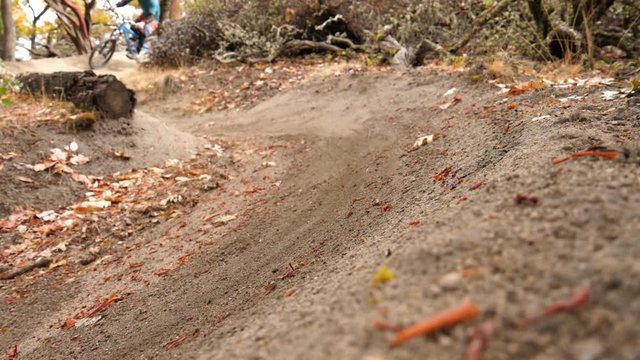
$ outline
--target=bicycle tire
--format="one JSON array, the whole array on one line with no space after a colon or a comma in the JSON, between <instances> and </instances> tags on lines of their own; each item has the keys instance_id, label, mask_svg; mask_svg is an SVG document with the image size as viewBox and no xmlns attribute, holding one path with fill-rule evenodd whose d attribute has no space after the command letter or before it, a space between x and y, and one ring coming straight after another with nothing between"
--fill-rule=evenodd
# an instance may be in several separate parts
<instances>
[{"instance_id":1,"label":"bicycle tire","mask_svg":"<svg viewBox=\"0 0 640 360\"><path fill-rule=\"evenodd\" d=\"M89 65L91 69L97 69L102 67L106 65L110 60L115 52L117 43L115 39L108 39L94 47L90 55L89 60ZM103 60L98 60L101 58Z\"/></svg>"}]
</instances>

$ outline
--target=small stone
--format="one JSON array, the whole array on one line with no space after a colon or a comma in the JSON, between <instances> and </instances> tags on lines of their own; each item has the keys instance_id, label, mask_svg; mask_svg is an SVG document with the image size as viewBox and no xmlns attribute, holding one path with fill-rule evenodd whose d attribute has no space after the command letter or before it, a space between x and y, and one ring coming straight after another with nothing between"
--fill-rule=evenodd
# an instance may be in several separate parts
<instances>
[{"instance_id":1,"label":"small stone","mask_svg":"<svg viewBox=\"0 0 640 360\"><path fill-rule=\"evenodd\" d=\"M92 252L81 257L78 261L78 263L85 266L88 265L93 262L97 259L97 256L94 254Z\"/></svg>"},{"instance_id":2,"label":"small stone","mask_svg":"<svg viewBox=\"0 0 640 360\"><path fill-rule=\"evenodd\" d=\"M438 281L438 285L443 288L446 289L454 289L458 287L461 283L463 278L461 274L457 272L453 272L443 275Z\"/></svg>"}]
</instances>

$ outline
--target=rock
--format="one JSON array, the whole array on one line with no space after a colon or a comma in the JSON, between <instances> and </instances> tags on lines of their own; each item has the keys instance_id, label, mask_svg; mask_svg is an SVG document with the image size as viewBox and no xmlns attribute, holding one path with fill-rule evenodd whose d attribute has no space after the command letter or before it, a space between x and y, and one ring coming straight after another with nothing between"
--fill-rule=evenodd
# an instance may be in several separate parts
<instances>
[{"instance_id":1,"label":"rock","mask_svg":"<svg viewBox=\"0 0 640 360\"><path fill-rule=\"evenodd\" d=\"M90 264L96 260L97 260L97 256L95 254L91 253L90 253L82 256L78 261L78 263L85 266Z\"/></svg>"},{"instance_id":2,"label":"rock","mask_svg":"<svg viewBox=\"0 0 640 360\"><path fill-rule=\"evenodd\" d=\"M452 272L442 276L438 281L438 285L443 288L446 289L454 289L458 287L461 283L463 278L461 274L457 272Z\"/></svg>"}]
</instances>

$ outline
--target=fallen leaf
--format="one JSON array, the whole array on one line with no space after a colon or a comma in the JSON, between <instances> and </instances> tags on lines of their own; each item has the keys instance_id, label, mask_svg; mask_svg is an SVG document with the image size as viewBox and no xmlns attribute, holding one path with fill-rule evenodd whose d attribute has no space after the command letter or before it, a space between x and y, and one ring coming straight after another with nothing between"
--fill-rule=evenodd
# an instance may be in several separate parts
<instances>
[{"instance_id":1,"label":"fallen leaf","mask_svg":"<svg viewBox=\"0 0 640 360\"><path fill-rule=\"evenodd\" d=\"M82 203L74 208L75 213L85 214L94 212L106 209L111 205L111 202L104 200L99 201L87 201Z\"/></svg>"},{"instance_id":2,"label":"fallen leaf","mask_svg":"<svg viewBox=\"0 0 640 360\"><path fill-rule=\"evenodd\" d=\"M376 287L377 286L384 284L393 280L397 277L395 275L388 267L384 266L376 273L372 280L372 286Z\"/></svg>"},{"instance_id":3,"label":"fallen leaf","mask_svg":"<svg viewBox=\"0 0 640 360\"><path fill-rule=\"evenodd\" d=\"M53 153L49 156L51 160L57 162L66 162L68 158L69 153L58 148L55 148L50 150Z\"/></svg>"},{"instance_id":4,"label":"fallen leaf","mask_svg":"<svg viewBox=\"0 0 640 360\"><path fill-rule=\"evenodd\" d=\"M421 224L421 221L416 219L417 220L413 220L409 222L409 225L412 226L417 226Z\"/></svg>"},{"instance_id":5,"label":"fallen leaf","mask_svg":"<svg viewBox=\"0 0 640 360\"><path fill-rule=\"evenodd\" d=\"M0 159L4 160L5 161L10 160L16 157L17 157L17 153L13 152L10 152L5 155L5 154L0 153Z\"/></svg>"},{"instance_id":6,"label":"fallen leaf","mask_svg":"<svg viewBox=\"0 0 640 360\"><path fill-rule=\"evenodd\" d=\"M393 207L393 205L391 204L387 204L381 207L380 208L381 213L387 212L388 211L392 209Z\"/></svg>"},{"instance_id":7,"label":"fallen leaf","mask_svg":"<svg viewBox=\"0 0 640 360\"><path fill-rule=\"evenodd\" d=\"M442 134L436 133L437 134L432 134L420 137L415 141L413 147L412 146L412 151L416 150L421 147L432 143L437 140L443 138Z\"/></svg>"},{"instance_id":8,"label":"fallen leaf","mask_svg":"<svg viewBox=\"0 0 640 360\"><path fill-rule=\"evenodd\" d=\"M454 96L450 101L446 103L439 106L441 108L439 109L445 110L456 105L462 101L462 99L456 96Z\"/></svg>"},{"instance_id":9,"label":"fallen leaf","mask_svg":"<svg viewBox=\"0 0 640 360\"><path fill-rule=\"evenodd\" d=\"M223 215L217 218L213 221L213 225L216 227L224 226L225 225L229 222L236 219L238 217L235 215Z\"/></svg>"},{"instance_id":10,"label":"fallen leaf","mask_svg":"<svg viewBox=\"0 0 640 360\"><path fill-rule=\"evenodd\" d=\"M514 202L519 205L527 205L534 206L538 204L539 202L539 198L535 196L522 194L516 194L514 197Z\"/></svg>"},{"instance_id":11,"label":"fallen leaf","mask_svg":"<svg viewBox=\"0 0 640 360\"><path fill-rule=\"evenodd\" d=\"M538 313L524 318L521 322L522 325L526 326L542 318L564 312L569 312L577 310L586 304L590 293L590 286L585 286L585 287L578 289L572 297L566 300L548 306Z\"/></svg>"},{"instance_id":12,"label":"fallen leaf","mask_svg":"<svg viewBox=\"0 0 640 360\"><path fill-rule=\"evenodd\" d=\"M113 152L113 155L118 158L120 158L124 160L129 160L133 157L128 154L126 154L124 150L117 150Z\"/></svg>"},{"instance_id":13,"label":"fallen leaf","mask_svg":"<svg viewBox=\"0 0 640 360\"><path fill-rule=\"evenodd\" d=\"M14 345L12 349L8 354L6 358L6 360L12 360L16 359L16 358L18 354L18 349L17 345Z\"/></svg>"},{"instance_id":14,"label":"fallen leaf","mask_svg":"<svg viewBox=\"0 0 640 360\"><path fill-rule=\"evenodd\" d=\"M67 319L63 324L61 327L61 329L66 330L73 328L76 324L76 320L74 319Z\"/></svg>"},{"instance_id":15,"label":"fallen leaf","mask_svg":"<svg viewBox=\"0 0 640 360\"><path fill-rule=\"evenodd\" d=\"M469 343L466 354L466 360L480 360L483 351L487 348L492 337L495 332L497 327L494 321L489 320L477 326L472 332L470 336Z\"/></svg>"},{"instance_id":16,"label":"fallen leaf","mask_svg":"<svg viewBox=\"0 0 640 360\"><path fill-rule=\"evenodd\" d=\"M156 274L154 275L160 276L164 276L168 274L173 270L170 269L163 268L154 273Z\"/></svg>"},{"instance_id":17,"label":"fallen leaf","mask_svg":"<svg viewBox=\"0 0 640 360\"><path fill-rule=\"evenodd\" d=\"M55 269L55 268L63 266L67 264L67 260L64 259L57 262L53 263L49 265L49 269Z\"/></svg>"},{"instance_id":18,"label":"fallen leaf","mask_svg":"<svg viewBox=\"0 0 640 360\"><path fill-rule=\"evenodd\" d=\"M86 317L88 318L92 317L101 312L105 310L109 307L114 303L119 301L123 299L123 298L115 294L112 294L111 296L95 308L89 312L87 313Z\"/></svg>"},{"instance_id":19,"label":"fallen leaf","mask_svg":"<svg viewBox=\"0 0 640 360\"><path fill-rule=\"evenodd\" d=\"M187 336L185 335L180 337L179 337L165 344L165 347L167 350L175 348L182 344L187 338Z\"/></svg>"},{"instance_id":20,"label":"fallen leaf","mask_svg":"<svg viewBox=\"0 0 640 360\"><path fill-rule=\"evenodd\" d=\"M17 177L17 181L18 180L25 183L34 183L34 180L31 179L27 177L18 176L20 177Z\"/></svg>"},{"instance_id":21,"label":"fallen leaf","mask_svg":"<svg viewBox=\"0 0 640 360\"><path fill-rule=\"evenodd\" d=\"M456 89L455 87L450 89L442 95L442 97L446 97L453 94L457 91L457 87Z\"/></svg>"},{"instance_id":22,"label":"fallen leaf","mask_svg":"<svg viewBox=\"0 0 640 360\"><path fill-rule=\"evenodd\" d=\"M77 155L72 156L69 162L74 165L80 165L88 163L90 160L90 158L86 156L81 154L77 154Z\"/></svg>"},{"instance_id":23,"label":"fallen leaf","mask_svg":"<svg viewBox=\"0 0 640 360\"><path fill-rule=\"evenodd\" d=\"M48 222L56 220L58 218L58 214L54 211L53 210L49 210L40 213L35 216L46 222Z\"/></svg>"}]
</instances>

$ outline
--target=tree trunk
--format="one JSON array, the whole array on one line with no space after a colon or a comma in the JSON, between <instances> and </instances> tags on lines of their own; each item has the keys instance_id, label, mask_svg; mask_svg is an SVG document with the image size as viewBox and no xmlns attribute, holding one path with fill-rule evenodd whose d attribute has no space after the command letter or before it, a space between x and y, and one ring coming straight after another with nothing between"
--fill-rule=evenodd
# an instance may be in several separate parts
<instances>
[{"instance_id":1,"label":"tree trunk","mask_svg":"<svg viewBox=\"0 0 640 360\"><path fill-rule=\"evenodd\" d=\"M168 15L171 2L171 0L160 0L160 17L159 22L164 22L165 19L167 19L167 15Z\"/></svg>"},{"instance_id":2,"label":"tree trunk","mask_svg":"<svg viewBox=\"0 0 640 360\"><path fill-rule=\"evenodd\" d=\"M171 1L169 15L169 19L173 21L178 20L182 17L182 0L169 0Z\"/></svg>"},{"instance_id":3,"label":"tree trunk","mask_svg":"<svg viewBox=\"0 0 640 360\"><path fill-rule=\"evenodd\" d=\"M95 111L103 117L115 119L122 118L131 118L136 104L135 93L112 75L97 75L91 71L83 72L58 72L50 74L34 73L21 75L17 78L22 85L21 91L35 95L44 95L71 102L77 107L86 111Z\"/></svg>"},{"instance_id":4,"label":"tree trunk","mask_svg":"<svg viewBox=\"0 0 640 360\"><path fill-rule=\"evenodd\" d=\"M77 6L68 0L45 0L46 4L57 14L60 25L73 43L79 53L84 54L90 52L92 45L84 15L82 13ZM67 9L71 11L71 15L66 11Z\"/></svg>"},{"instance_id":5,"label":"tree trunk","mask_svg":"<svg viewBox=\"0 0 640 360\"><path fill-rule=\"evenodd\" d=\"M11 61L15 60L16 36L16 31L14 22L13 18L12 5L12 0L0 0L0 8L2 12L3 31L2 40L2 59L6 61Z\"/></svg>"}]
</instances>

